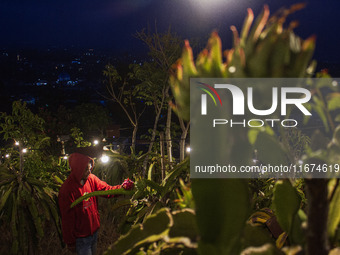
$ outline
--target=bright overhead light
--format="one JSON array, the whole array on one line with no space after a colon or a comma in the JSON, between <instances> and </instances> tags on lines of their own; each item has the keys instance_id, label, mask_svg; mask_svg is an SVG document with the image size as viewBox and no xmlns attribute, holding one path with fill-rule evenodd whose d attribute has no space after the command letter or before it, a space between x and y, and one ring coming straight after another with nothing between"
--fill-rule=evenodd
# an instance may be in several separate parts
<instances>
[{"instance_id":1,"label":"bright overhead light","mask_svg":"<svg viewBox=\"0 0 340 255\"><path fill-rule=\"evenodd\" d=\"M100 159L102 163L107 163L109 161L109 157L105 155L103 155Z\"/></svg>"},{"instance_id":2,"label":"bright overhead light","mask_svg":"<svg viewBox=\"0 0 340 255\"><path fill-rule=\"evenodd\" d=\"M94 145L98 145L99 141L98 140L94 140L93 143Z\"/></svg>"},{"instance_id":3,"label":"bright overhead light","mask_svg":"<svg viewBox=\"0 0 340 255\"><path fill-rule=\"evenodd\" d=\"M207 15L213 15L227 8L229 9L237 7L239 5L239 1L233 0L235 1L219 0L189 0L191 7L192 5L192 10L198 12L198 14L199 14L204 17L204 16L207 17Z\"/></svg>"},{"instance_id":4,"label":"bright overhead light","mask_svg":"<svg viewBox=\"0 0 340 255\"><path fill-rule=\"evenodd\" d=\"M28 149L27 151L27 148L24 148L22 151L22 153L27 153Z\"/></svg>"},{"instance_id":5,"label":"bright overhead light","mask_svg":"<svg viewBox=\"0 0 340 255\"><path fill-rule=\"evenodd\" d=\"M186 152L190 153L191 152L191 148L189 147L187 147L186 150Z\"/></svg>"}]
</instances>

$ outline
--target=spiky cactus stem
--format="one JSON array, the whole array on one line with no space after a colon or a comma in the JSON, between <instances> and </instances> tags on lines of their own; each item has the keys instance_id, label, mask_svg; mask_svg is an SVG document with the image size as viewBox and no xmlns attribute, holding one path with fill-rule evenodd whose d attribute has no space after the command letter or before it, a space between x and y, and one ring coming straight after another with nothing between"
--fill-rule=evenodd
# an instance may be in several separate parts
<instances>
[{"instance_id":1,"label":"spiky cactus stem","mask_svg":"<svg viewBox=\"0 0 340 255\"><path fill-rule=\"evenodd\" d=\"M253 78L264 77L268 78L281 77L302 78L312 76L316 63L311 61L315 46L315 36L303 40L294 34L293 30L298 22L291 22L288 28L284 28L283 24L289 14L304 7L304 4L296 4L269 18L269 9L266 5L261 15L254 21L254 13L249 9L240 35L234 26L230 27L234 37L233 48L222 53L221 41L217 33L213 32L208 42L208 46L200 53L195 61L188 41L186 40L181 59L174 66L174 71L170 78L171 87L176 101L175 111L182 119L189 120L190 116L190 91L189 78L204 77L227 78ZM307 185L309 197L308 225L307 250L309 255L320 255L327 254L328 249L327 234L328 203L327 198L327 180L310 180ZM224 63L222 56L226 59Z\"/></svg>"}]
</instances>

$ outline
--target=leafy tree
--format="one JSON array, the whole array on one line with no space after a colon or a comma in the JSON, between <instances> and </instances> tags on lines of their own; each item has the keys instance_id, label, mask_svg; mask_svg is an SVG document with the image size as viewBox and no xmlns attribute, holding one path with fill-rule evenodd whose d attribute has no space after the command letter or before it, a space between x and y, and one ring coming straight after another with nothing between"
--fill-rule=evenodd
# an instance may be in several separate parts
<instances>
[{"instance_id":1,"label":"leafy tree","mask_svg":"<svg viewBox=\"0 0 340 255\"><path fill-rule=\"evenodd\" d=\"M74 124L73 115L70 109L66 108L64 105L60 105L57 110L56 112L52 112L45 108L40 108L39 111L38 115L45 121L45 127L47 135L48 135L52 138L54 138L58 135L64 135L69 133L71 128L75 125Z\"/></svg>"},{"instance_id":2,"label":"leafy tree","mask_svg":"<svg viewBox=\"0 0 340 255\"><path fill-rule=\"evenodd\" d=\"M76 106L72 113L73 121L74 119L74 124L84 132L88 134L93 133L99 134L101 137L105 137L105 132L110 122L110 118L105 108L91 103L85 103L80 105Z\"/></svg>"},{"instance_id":3,"label":"leafy tree","mask_svg":"<svg viewBox=\"0 0 340 255\"><path fill-rule=\"evenodd\" d=\"M167 110L167 118L165 132L165 138L167 146L167 152L169 161L172 162L171 121L171 117L172 113L170 104L166 104L171 100L170 86L168 82L171 71L171 67L180 56L182 41L176 34L172 33L170 27L166 33L158 33L156 26L155 32L151 33L144 30L137 32L136 37L145 43L149 49L149 55L152 57L153 61L149 63L145 63L142 67L135 66L134 68L136 77L143 83L139 84L144 92L142 96L148 103L153 105L155 110L155 118L151 138L151 142L149 146L149 152L151 151L155 140L159 117L164 109L165 107Z\"/></svg>"},{"instance_id":4,"label":"leafy tree","mask_svg":"<svg viewBox=\"0 0 340 255\"><path fill-rule=\"evenodd\" d=\"M59 237L61 237L60 221L56 203L56 192L61 182L59 176L64 170L62 165L58 165L56 160L45 152L49 141L44 130L44 121L38 116L32 113L26 106L26 104L17 101L13 103L11 116L2 112L0 120L0 131L5 141L9 141L7 148L2 148L2 153L7 156L6 160L0 165L0 219L3 224L7 224L11 231L12 241L12 245L11 254L33 254L39 250L39 240L44 236L44 224L46 220L50 220L54 222ZM56 170L61 171L56 175Z\"/></svg>"},{"instance_id":5,"label":"leafy tree","mask_svg":"<svg viewBox=\"0 0 340 255\"><path fill-rule=\"evenodd\" d=\"M138 97L144 101L147 106L153 106L154 110L155 117L152 131L151 136L151 142L149 146L148 152L151 152L156 136L156 132L159 122L160 116L162 112L167 101L167 97L169 86L167 83L167 75L163 72L159 70L155 63L151 63L145 62L142 66L136 65L133 66L133 74L135 78L142 82L135 87L139 90Z\"/></svg>"},{"instance_id":6,"label":"leafy tree","mask_svg":"<svg viewBox=\"0 0 340 255\"><path fill-rule=\"evenodd\" d=\"M71 135L70 133L71 139L72 137L77 148L82 147L87 147L91 146L91 143L85 140L83 136L83 132L81 132L79 128L75 127L71 129Z\"/></svg>"},{"instance_id":7,"label":"leafy tree","mask_svg":"<svg viewBox=\"0 0 340 255\"><path fill-rule=\"evenodd\" d=\"M109 97L105 97L117 103L118 103L126 115L130 122L133 127L132 139L132 143L131 150L134 151L136 142L138 128L139 126L139 120L145 110L145 106L140 108L137 100L140 89L132 84L132 77L131 73L129 73L123 77L120 75L115 67L111 65L107 65L103 73L107 78L106 82L106 86Z\"/></svg>"},{"instance_id":8,"label":"leafy tree","mask_svg":"<svg viewBox=\"0 0 340 255\"><path fill-rule=\"evenodd\" d=\"M2 122L0 128L1 126L1 131L0 131L3 136L4 140L10 140L18 142L21 146L26 147L30 146L37 149L42 148L40 147L47 144L49 139L45 134L44 129L44 120L37 115L33 114L30 110L27 109L26 103L22 103L19 101L14 101L12 107L12 114L1 113L1 118Z\"/></svg>"}]
</instances>

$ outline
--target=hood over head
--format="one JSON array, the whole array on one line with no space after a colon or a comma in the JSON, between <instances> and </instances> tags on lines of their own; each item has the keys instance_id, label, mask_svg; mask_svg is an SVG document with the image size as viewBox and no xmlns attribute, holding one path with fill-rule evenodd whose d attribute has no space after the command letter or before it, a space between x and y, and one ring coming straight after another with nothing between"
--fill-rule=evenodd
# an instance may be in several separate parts
<instances>
[{"instance_id":1,"label":"hood over head","mask_svg":"<svg viewBox=\"0 0 340 255\"><path fill-rule=\"evenodd\" d=\"M94 163L93 159L88 156L78 153L74 153L70 155L69 160L69 165L71 169L71 174L79 183L83 177L84 173L88 166L89 161L94 167Z\"/></svg>"}]
</instances>

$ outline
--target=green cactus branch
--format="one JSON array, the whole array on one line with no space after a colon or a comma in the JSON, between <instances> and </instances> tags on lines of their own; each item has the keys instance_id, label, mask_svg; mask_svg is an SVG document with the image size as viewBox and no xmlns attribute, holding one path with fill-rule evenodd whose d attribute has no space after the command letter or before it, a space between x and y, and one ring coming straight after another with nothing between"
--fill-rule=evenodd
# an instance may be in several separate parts
<instances>
[{"instance_id":1,"label":"green cactus branch","mask_svg":"<svg viewBox=\"0 0 340 255\"><path fill-rule=\"evenodd\" d=\"M122 188L119 189L103 191L96 191L92 192L80 197L73 202L70 207L72 208L78 204L82 201L91 197L95 196L99 196L116 195L131 195L136 191L134 190L126 190Z\"/></svg>"}]
</instances>

